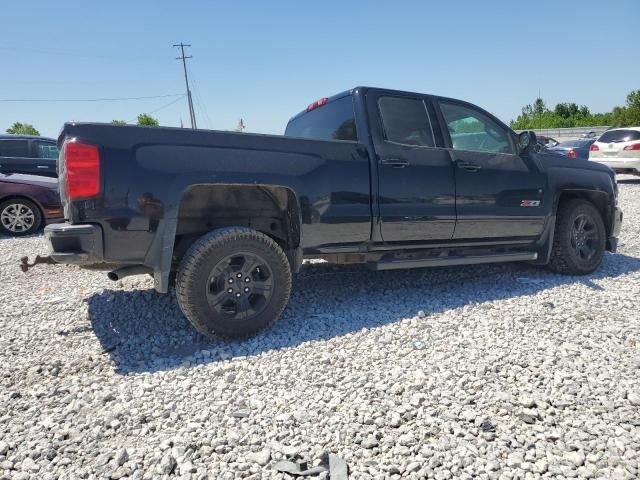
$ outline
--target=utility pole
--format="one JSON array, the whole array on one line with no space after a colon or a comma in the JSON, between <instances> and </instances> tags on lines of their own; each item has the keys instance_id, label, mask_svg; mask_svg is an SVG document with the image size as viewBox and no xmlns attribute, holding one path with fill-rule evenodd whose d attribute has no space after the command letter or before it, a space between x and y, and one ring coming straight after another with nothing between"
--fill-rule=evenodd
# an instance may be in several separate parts
<instances>
[{"instance_id":1,"label":"utility pole","mask_svg":"<svg viewBox=\"0 0 640 480\"><path fill-rule=\"evenodd\" d=\"M186 66L186 59L192 58L192 56L185 56L184 47L192 47L188 44L183 44L182 42L179 44L174 44L173 47L180 47L181 51L181 56L175 59L182 60L184 69L185 80L187 93L188 103L189 108L191 125L192 129L197 128L195 113L193 105L191 92L189 87L187 71Z\"/></svg>"}]
</instances>

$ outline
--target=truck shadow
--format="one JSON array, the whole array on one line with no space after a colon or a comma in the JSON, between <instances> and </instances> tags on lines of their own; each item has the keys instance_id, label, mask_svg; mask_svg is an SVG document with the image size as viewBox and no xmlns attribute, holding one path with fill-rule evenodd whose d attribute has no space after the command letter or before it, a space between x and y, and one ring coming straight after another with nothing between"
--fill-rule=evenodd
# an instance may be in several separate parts
<instances>
[{"instance_id":1,"label":"truck shadow","mask_svg":"<svg viewBox=\"0 0 640 480\"><path fill-rule=\"evenodd\" d=\"M607 254L600 270L587 277L573 277L557 275L543 268L520 264L504 264L383 272L372 272L360 266L338 266L327 264L306 264L296 277L290 302L281 319L271 328L250 339L239 341L209 340L199 336L182 315L173 295L159 295L153 290L106 290L87 299L90 322L103 348L113 359L119 373L160 371L189 365L206 364L241 356L257 355L268 351L293 347L309 342L320 342L364 329L375 328L416 316L419 310L425 311L424 323L432 322L430 315L464 306L534 294L550 289L580 283L595 290L604 290L597 282L640 271L640 259L622 254ZM557 308L551 302L544 302L545 308Z\"/></svg>"}]
</instances>

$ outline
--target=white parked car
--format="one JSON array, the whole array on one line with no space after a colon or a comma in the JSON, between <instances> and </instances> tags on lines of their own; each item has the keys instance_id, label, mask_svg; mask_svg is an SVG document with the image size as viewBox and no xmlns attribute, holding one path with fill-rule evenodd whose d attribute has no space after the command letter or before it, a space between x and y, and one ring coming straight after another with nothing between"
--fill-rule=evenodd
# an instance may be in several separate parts
<instances>
[{"instance_id":1,"label":"white parked car","mask_svg":"<svg viewBox=\"0 0 640 480\"><path fill-rule=\"evenodd\" d=\"M618 173L626 173L640 175L640 127L627 127L608 130L599 137L598 140L591 145L589 153L589 160L595 161L607 165Z\"/></svg>"}]
</instances>

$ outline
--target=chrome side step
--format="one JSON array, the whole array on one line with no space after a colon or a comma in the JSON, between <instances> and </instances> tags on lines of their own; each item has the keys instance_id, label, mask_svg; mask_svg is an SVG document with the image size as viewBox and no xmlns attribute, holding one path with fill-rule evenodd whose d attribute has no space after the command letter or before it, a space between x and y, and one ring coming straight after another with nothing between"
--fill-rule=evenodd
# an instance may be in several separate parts
<instances>
[{"instance_id":1,"label":"chrome side step","mask_svg":"<svg viewBox=\"0 0 640 480\"><path fill-rule=\"evenodd\" d=\"M515 253L509 253L485 255L454 256L446 257L397 259L389 260L384 260L377 262L368 262L368 267L373 270L387 270L413 268L435 267L442 266L465 265L506 262L527 261L531 261L536 260L538 256L537 252L517 252Z\"/></svg>"}]
</instances>

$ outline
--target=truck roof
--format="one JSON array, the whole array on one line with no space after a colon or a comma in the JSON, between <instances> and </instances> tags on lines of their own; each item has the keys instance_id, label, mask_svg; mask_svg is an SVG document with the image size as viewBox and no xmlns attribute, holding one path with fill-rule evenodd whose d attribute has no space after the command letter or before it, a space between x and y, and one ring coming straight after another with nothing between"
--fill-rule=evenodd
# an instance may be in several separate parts
<instances>
[{"instance_id":1,"label":"truck roof","mask_svg":"<svg viewBox=\"0 0 640 480\"><path fill-rule=\"evenodd\" d=\"M444 101L448 100L468 104L476 108L479 108L467 101L450 97L446 97L423 92L419 92L393 89L380 87L361 86L357 86L329 97L327 97L327 104L333 101L356 92L365 93L369 90L375 90L385 92L392 94L411 95L426 95ZM307 113L306 109L289 118L289 122ZM508 127L506 124L494 115L489 112L486 112L492 117L500 123Z\"/></svg>"},{"instance_id":2,"label":"truck roof","mask_svg":"<svg viewBox=\"0 0 640 480\"><path fill-rule=\"evenodd\" d=\"M0 134L0 140L10 139L15 140L15 139L28 140L41 140L50 141L55 143L55 139L47 137L33 135L19 134Z\"/></svg>"}]
</instances>

